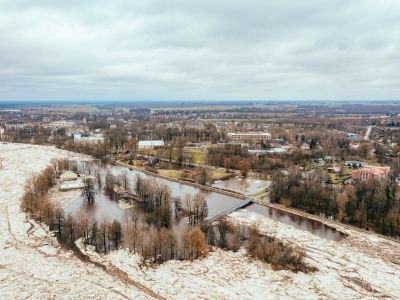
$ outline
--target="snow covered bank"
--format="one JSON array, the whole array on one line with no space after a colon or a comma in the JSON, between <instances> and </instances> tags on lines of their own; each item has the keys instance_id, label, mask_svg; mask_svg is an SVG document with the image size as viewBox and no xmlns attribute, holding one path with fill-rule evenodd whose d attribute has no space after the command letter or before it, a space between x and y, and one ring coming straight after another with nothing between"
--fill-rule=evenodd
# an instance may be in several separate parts
<instances>
[{"instance_id":1,"label":"snow covered bank","mask_svg":"<svg viewBox=\"0 0 400 300\"><path fill-rule=\"evenodd\" d=\"M266 218L260 215L244 210L240 210L229 215L231 221L247 225L257 224L260 230L281 239L286 243L305 250L308 264L318 267L318 272L308 274L285 271L273 271L270 266L259 261L251 260L243 249L237 253L214 249L207 258L193 261L169 261L155 268L143 266L139 256L126 250L114 251L107 255L99 255L93 252L93 259L105 265L116 267L143 285L152 288L167 298L178 299L272 299L280 298L289 299L362 299L384 298L395 299L400 298L400 278L399 243L384 239L376 235L343 228L349 236L339 242L326 240L310 233Z\"/></svg>"},{"instance_id":2,"label":"snow covered bank","mask_svg":"<svg viewBox=\"0 0 400 300\"><path fill-rule=\"evenodd\" d=\"M45 228L26 218L25 214L20 210L20 200L26 180L34 174L41 171L50 164L53 158L85 158L84 156L64 151L51 147L21 144L0 143L0 156L3 161L3 167L0 171L0 299L47 299L51 298L62 299L149 299L153 297L135 287L124 283L106 273L97 267L83 262L74 256L72 252L60 249L57 242Z\"/></svg>"}]
</instances>

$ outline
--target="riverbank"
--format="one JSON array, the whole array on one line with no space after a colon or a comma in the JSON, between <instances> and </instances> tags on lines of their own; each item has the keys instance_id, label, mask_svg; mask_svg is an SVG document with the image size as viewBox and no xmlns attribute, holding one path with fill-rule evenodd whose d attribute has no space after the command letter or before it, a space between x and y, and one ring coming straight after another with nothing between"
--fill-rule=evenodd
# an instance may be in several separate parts
<instances>
[{"instance_id":1,"label":"riverbank","mask_svg":"<svg viewBox=\"0 0 400 300\"><path fill-rule=\"evenodd\" d=\"M386 236L376 232L363 229L349 224L345 224L341 222L336 221L332 221L328 219L314 215L310 214L299 209L294 208L285 206L279 204L260 202L256 200L253 201L262 205L270 207L287 213L301 217L321 223L344 233L346 233L346 229L359 232L366 234L374 235L381 238L386 239L393 242L399 243L400 248L400 240L392 237Z\"/></svg>"}]
</instances>

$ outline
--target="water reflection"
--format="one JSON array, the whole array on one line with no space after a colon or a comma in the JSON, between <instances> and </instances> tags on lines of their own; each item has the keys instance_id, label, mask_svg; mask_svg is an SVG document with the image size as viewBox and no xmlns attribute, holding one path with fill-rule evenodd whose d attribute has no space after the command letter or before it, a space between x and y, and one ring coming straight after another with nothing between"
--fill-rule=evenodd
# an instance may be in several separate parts
<instances>
[{"instance_id":1,"label":"water reflection","mask_svg":"<svg viewBox=\"0 0 400 300\"><path fill-rule=\"evenodd\" d=\"M202 190L198 188L183 184L148 175L138 171L119 166L101 166L101 173L103 180L107 171L112 172L115 176L127 172L131 189L134 193L134 184L136 176L140 175L146 178L151 177L160 182L167 184L171 190L172 196L183 199L186 194L193 195L200 192L208 203L208 217L211 217L238 204L243 200L218 193ZM78 197L65 209L66 213L74 215L78 213L82 209L90 218L94 218L99 221L103 218L107 218L112 221L115 220L124 223L129 217L130 212L134 210L139 214L144 214L139 204L132 208L127 210L122 209L114 199L110 199L101 189L97 188L96 192L95 203L90 205L87 204L82 197ZM313 221L271 208L266 207L258 204L251 204L245 208L253 212L261 214L269 218L295 227L304 230L306 230L316 235L329 240L339 241L345 235L335 230L318 222ZM172 227L177 234L181 233L187 222L187 218L182 218L174 221Z\"/></svg>"},{"instance_id":2,"label":"water reflection","mask_svg":"<svg viewBox=\"0 0 400 300\"><path fill-rule=\"evenodd\" d=\"M299 216L281 211L276 209L254 203L246 207L246 210L260 214L265 216L273 220L281 222L292 226L302 230L308 231L322 238L335 241L340 241L346 235L320 222L310 220Z\"/></svg>"},{"instance_id":3,"label":"water reflection","mask_svg":"<svg viewBox=\"0 0 400 300\"><path fill-rule=\"evenodd\" d=\"M254 178L244 178L238 176L225 180L221 180L214 182L212 186L219 188L233 191L241 193L247 195L252 195L265 190L270 187L271 183L270 181Z\"/></svg>"}]
</instances>

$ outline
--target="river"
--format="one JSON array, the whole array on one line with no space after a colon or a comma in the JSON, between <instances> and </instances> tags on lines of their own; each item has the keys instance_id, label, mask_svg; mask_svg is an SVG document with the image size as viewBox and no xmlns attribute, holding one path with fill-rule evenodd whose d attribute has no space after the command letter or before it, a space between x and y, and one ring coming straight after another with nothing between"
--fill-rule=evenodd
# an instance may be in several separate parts
<instances>
[{"instance_id":1,"label":"river","mask_svg":"<svg viewBox=\"0 0 400 300\"><path fill-rule=\"evenodd\" d=\"M140 175L146 178L151 176L160 182L167 184L171 191L173 197L178 197L183 199L186 194L193 195L197 193L201 193L207 201L208 207L208 216L211 217L222 211L227 210L244 200L219 193L207 191L196 187L145 174L139 171L129 169L125 167L108 165L100 169L103 176L109 169L115 176L127 171L132 190L136 176ZM308 231L318 236L329 240L338 241L344 237L344 234L334 229L319 222L297 216L272 208L253 203L245 208L250 211L303 230ZM65 209L67 213L75 214L82 206L88 215L98 220L105 218L116 220L123 223L126 219L126 211L119 206L117 202L105 195L99 188L96 192L96 199L94 204L89 206L85 204L83 198L79 197L70 203Z\"/></svg>"}]
</instances>

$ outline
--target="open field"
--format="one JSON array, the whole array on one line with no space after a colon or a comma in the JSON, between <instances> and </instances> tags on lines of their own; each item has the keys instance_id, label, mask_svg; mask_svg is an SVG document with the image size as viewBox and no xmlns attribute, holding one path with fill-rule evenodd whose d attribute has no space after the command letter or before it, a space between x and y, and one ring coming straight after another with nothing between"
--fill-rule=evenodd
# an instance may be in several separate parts
<instances>
[{"instance_id":1,"label":"open field","mask_svg":"<svg viewBox=\"0 0 400 300\"><path fill-rule=\"evenodd\" d=\"M191 163L201 164L205 164L207 160L207 152L195 147L185 147L184 149L184 153L192 155L192 158ZM147 149L142 151L147 155L151 155L156 156L160 155L160 157L165 159L169 159L170 155L169 151L165 150L158 154L156 150L152 149ZM178 159L178 155L176 150L172 150L171 158L174 162Z\"/></svg>"}]
</instances>

